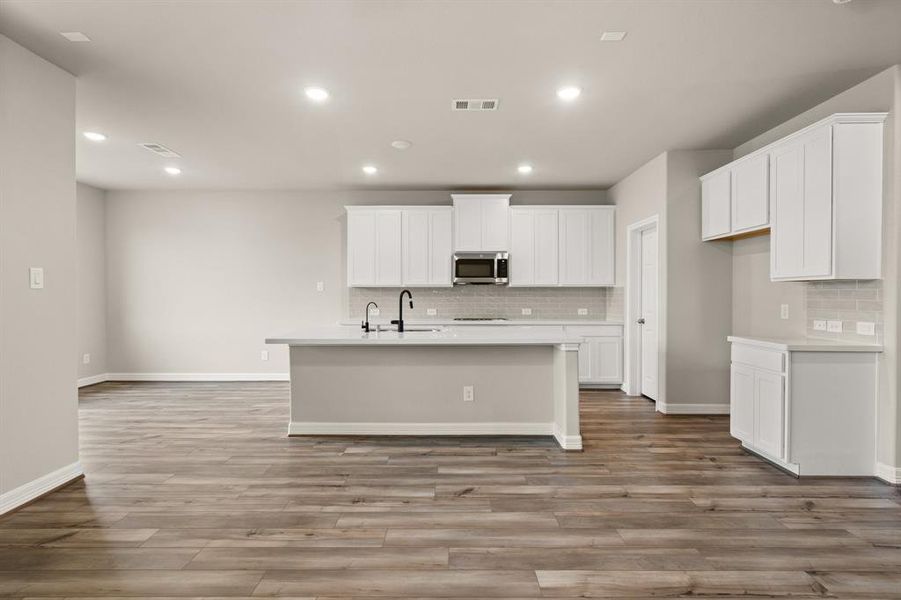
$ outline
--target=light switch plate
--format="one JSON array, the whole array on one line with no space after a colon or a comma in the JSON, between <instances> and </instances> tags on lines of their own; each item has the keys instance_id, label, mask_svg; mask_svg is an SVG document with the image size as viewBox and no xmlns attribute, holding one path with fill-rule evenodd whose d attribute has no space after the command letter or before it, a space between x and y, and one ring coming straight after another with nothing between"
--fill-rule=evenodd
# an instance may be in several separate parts
<instances>
[{"instance_id":1,"label":"light switch plate","mask_svg":"<svg viewBox=\"0 0 901 600\"><path fill-rule=\"evenodd\" d=\"M788 319L789 317L789 305L787 304L781 304L780 309L780 318L784 320Z\"/></svg>"},{"instance_id":2,"label":"light switch plate","mask_svg":"<svg viewBox=\"0 0 901 600\"><path fill-rule=\"evenodd\" d=\"M267 350L262 350L260 356L261 361L268 361L269 359L269 351Z\"/></svg>"},{"instance_id":3,"label":"light switch plate","mask_svg":"<svg viewBox=\"0 0 901 600\"><path fill-rule=\"evenodd\" d=\"M827 331L834 333L842 333L843 329L842 321L838 320L828 320L827 323Z\"/></svg>"},{"instance_id":4,"label":"light switch plate","mask_svg":"<svg viewBox=\"0 0 901 600\"><path fill-rule=\"evenodd\" d=\"M317 292L321 292L324 291L324 282L322 281L318 281L316 284L316 288Z\"/></svg>"},{"instance_id":5,"label":"light switch plate","mask_svg":"<svg viewBox=\"0 0 901 600\"><path fill-rule=\"evenodd\" d=\"M39 267L31 267L29 271L30 289L44 289L44 272L43 268Z\"/></svg>"},{"instance_id":6,"label":"light switch plate","mask_svg":"<svg viewBox=\"0 0 901 600\"><path fill-rule=\"evenodd\" d=\"M875 323L873 322L858 321L856 325L856 330L857 334L867 336L875 336Z\"/></svg>"},{"instance_id":7,"label":"light switch plate","mask_svg":"<svg viewBox=\"0 0 901 600\"><path fill-rule=\"evenodd\" d=\"M581 316L584 316L588 315L588 309L586 308L580 308L577 310L577 314Z\"/></svg>"},{"instance_id":8,"label":"light switch plate","mask_svg":"<svg viewBox=\"0 0 901 600\"><path fill-rule=\"evenodd\" d=\"M827 331L827 320L813 320L813 329L816 331Z\"/></svg>"},{"instance_id":9,"label":"light switch plate","mask_svg":"<svg viewBox=\"0 0 901 600\"><path fill-rule=\"evenodd\" d=\"M522 308L521 310L521 314L524 315L531 315L532 313L532 309L530 308Z\"/></svg>"},{"instance_id":10,"label":"light switch plate","mask_svg":"<svg viewBox=\"0 0 901 600\"><path fill-rule=\"evenodd\" d=\"M83 353L83 364L88 365L86 364L90 364L91 360L91 356L89 353L85 353L84 355Z\"/></svg>"},{"instance_id":11,"label":"light switch plate","mask_svg":"<svg viewBox=\"0 0 901 600\"><path fill-rule=\"evenodd\" d=\"M427 312L426 310L428 316L433 316L437 315L437 310L434 308L427 308Z\"/></svg>"}]
</instances>

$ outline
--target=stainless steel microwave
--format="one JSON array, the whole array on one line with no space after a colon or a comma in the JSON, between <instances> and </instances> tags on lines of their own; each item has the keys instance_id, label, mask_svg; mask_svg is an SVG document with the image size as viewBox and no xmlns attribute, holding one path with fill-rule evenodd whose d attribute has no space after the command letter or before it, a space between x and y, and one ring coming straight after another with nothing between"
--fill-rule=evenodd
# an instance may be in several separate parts
<instances>
[{"instance_id":1,"label":"stainless steel microwave","mask_svg":"<svg viewBox=\"0 0 901 600\"><path fill-rule=\"evenodd\" d=\"M453 257L454 276L453 281L454 285L476 284L499 285L506 285L508 281L509 257L507 252L456 252Z\"/></svg>"}]
</instances>

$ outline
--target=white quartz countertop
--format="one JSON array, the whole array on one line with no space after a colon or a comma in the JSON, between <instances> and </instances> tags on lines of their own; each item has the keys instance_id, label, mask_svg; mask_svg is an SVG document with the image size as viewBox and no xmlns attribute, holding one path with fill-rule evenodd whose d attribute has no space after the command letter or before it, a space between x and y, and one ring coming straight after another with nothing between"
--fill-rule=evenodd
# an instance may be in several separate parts
<instances>
[{"instance_id":1,"label":"white quartz countertop","mask_svg":"<svg viewBox=\"0 0 901 600\"><path fill-rule=\"evenodd\" d=\"M727 341L735 343L739 343L784 351L811 352L873 352L878 353L883 351L883 347L877 344L873 344L824 339L808 338L783 338L748 336L728 336Z\"/></svg>"},{"instance_id":2,"label":"white quartz countertop","mask_svg":"<svg viewBox=\"0 0 901 600\"><path fill-rule=\"evenodd\" d=\"M450 326L476 326L480 325L503 326L609 326L623 326L622 321L595 320L583 319L558 320L542 319L501 319L479 320L460 320L435 318L437 319L404 319L405 324L421 326L431 325ZM338 323L343 326L354 326L358 327L363 319L344 319ZM380 317L370 319L370 325L375 326L376 324L389 325L390 318Z\"/></svg>"},{"instance_id":3,"label":"white quartz countertop","mask_svg":"<svg viewBox=\"0 0 901 600\"><path fill-rule=\"evenodd\" d=\"M267 338L266 344L286 344L290 346L393 346L401 345L420 346L517 346L577 344L583 341L581 337L566 334L562 331L552 331L544 334L531 330L484 328L467 328L450 330L406 331L402 333L387 331L365 333L357 326L345 326L317 327L302 328L287 335ZM405 321L407 327L418 327L414 323Z\"/></svg>"}]
</instances>

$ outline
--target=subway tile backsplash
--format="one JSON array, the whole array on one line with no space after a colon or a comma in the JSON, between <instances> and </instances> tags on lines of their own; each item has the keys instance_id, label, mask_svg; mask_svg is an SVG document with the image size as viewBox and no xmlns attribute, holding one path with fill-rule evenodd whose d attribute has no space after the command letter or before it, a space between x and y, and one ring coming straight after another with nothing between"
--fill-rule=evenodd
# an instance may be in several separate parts
<instances>
[{"instance_id":1,"label":"subway tile backsplash","mask_svg":"<svg viewBox=\"0 0 901 600\"><path fill-rule=\"evenodd\" d=\"M415 307L411 310L405 305L405 318L427 319L431 318L486 317L541 320L545 319L608 320L607 307L608 288L521 288L489 285L481 286L476 285L445 288L412 288ZM348 296L348 314L350 318L362 318L366 302L373 301L379 304L382 318L396 318L398 295L402 288L350 288ZM437 310L434 316L426 314L429 308ZM580 315L578 309L586 309L588 314ZM524 316L523 309L529 309L532 313Z\"/></svg>"},{"instance_id":2,"label":"subway tile backsplash","mask_svg":"<svg viewBox=\"0 0 901 600\"><path fill-rule=\"evenodd\" d=\"M806 289L807 329L808 336L812 337L856 342L883 343L883 293L881 280L848 280L846 281L820 281L808 282ZM814 330L815 320L842 320L843 331L839 333ZM856 334L857 325L860 321L875 323L875 337Z\"/></svg>"}]
</instances>

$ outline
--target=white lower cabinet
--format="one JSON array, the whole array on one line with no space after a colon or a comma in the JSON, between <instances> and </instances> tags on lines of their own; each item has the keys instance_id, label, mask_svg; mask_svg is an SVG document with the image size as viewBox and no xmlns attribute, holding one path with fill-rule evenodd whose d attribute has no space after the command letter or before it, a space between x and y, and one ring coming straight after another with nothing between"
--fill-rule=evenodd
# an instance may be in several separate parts
<instances>
[{"instance_id":1,"label":"white lower cabinet","mask_svg":"<svg viewBox=\"0 0 901 600\"><path fill-rule=\"evenodd\" d=\"M791 345L730 336L732 344L730 418L730 433L749 450L795 474L830 476L871 476L875 474L875 448L876 358L880 349L843 348L827 344L803 344L794 349Z\"/></svg>"},{"instance_id":2,"label":"white lower cabinet","mask_svg":"<svg viewBox=\"0 0 901 600\"><path fill-rule=\"evenodd\" d=\"M623 338L622 325L597 325L595 326L567 326L566 331L570 334L582 336L584 340L579 349L579 384L594 385L621 385L623 380Z\"/></svg>"}]
</instances>

